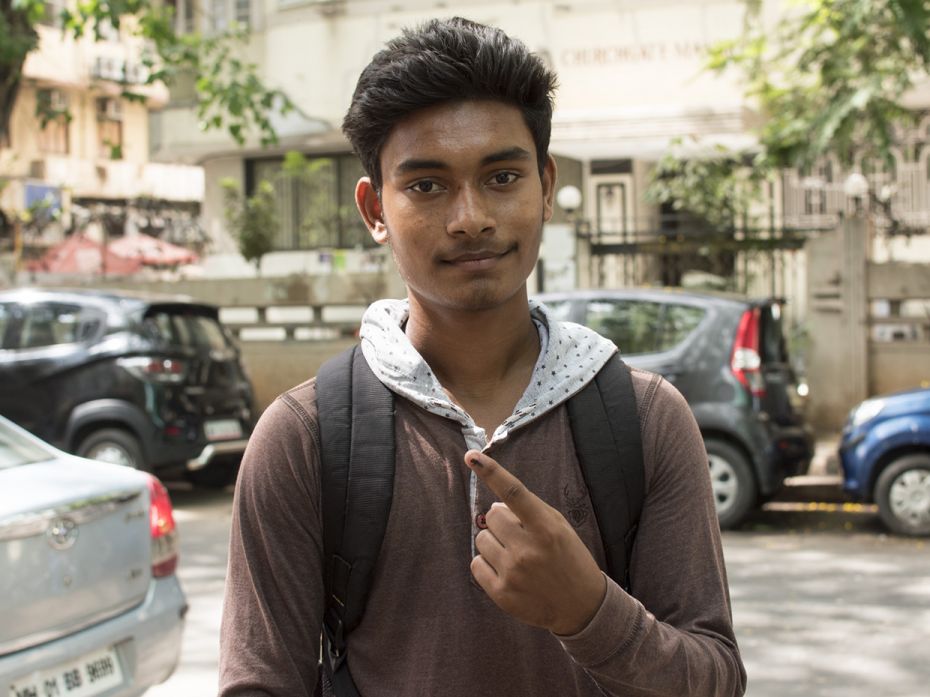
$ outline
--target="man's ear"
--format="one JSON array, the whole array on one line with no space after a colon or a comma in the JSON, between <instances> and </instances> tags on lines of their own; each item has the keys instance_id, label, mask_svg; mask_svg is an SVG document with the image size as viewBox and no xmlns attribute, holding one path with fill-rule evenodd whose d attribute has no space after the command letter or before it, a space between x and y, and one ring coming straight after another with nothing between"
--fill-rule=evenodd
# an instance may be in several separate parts
<instances>
[{"instance_id":1,"label":"man's ear","mask_svg":"<svg viewBox=\"0 0 930 697\"><path fill-rule=\"evenodd\" d=\"M544 203L544 213L543 217L544 221L549 221L553 213L553 206L557 173L557 165L552 155L548 155L546 164L543 170L542 177L542 188Z\"/></svg>"},{"instance_id":2,"label":"man's ear","mask_svg":"<svg viewBox=\"0 0 930 697\"><path fill-rule=\"evenodd\" d=\"M388 244L388 232L384 220L384 216L380 198L369 177L362 177L357 184L355 192L355 201L362 218L375 242L382 245Z\"/></svg>"}]
</instances>

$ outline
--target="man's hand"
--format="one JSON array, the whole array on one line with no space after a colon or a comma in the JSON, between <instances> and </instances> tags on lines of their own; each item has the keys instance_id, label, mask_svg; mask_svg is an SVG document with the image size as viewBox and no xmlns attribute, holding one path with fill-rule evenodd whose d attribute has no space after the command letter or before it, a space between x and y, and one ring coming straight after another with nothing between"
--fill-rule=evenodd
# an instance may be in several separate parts
<instances>
[{"instance_id":1,"label":"man's hand","mask_svg":"<svg viewBox=\"0 0 930 697\"><path fill-rule=\"evenodd\" d=\"M587 548L563 516L527 489L525 485L493 459L475 450L469 450L464 461L501 501L492 505L485 517L487 527L476 536L476 546L479 553L471 563L472 574L491 599L504 611L524 623L544 628L561 635L575 634L590 622L600 605L606 592L606 580Z\"/></svg>"}]
</instances>

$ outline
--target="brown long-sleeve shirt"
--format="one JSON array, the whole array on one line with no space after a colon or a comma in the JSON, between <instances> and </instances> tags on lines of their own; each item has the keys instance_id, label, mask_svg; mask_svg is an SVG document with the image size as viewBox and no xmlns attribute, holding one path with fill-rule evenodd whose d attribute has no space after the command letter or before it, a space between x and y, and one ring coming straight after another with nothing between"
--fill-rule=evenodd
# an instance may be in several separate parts
<instances>
[{"instance_id":1,"label":"brown long-sleeve shirt","mask_svg":"<svg viewBox=\"0 0 930 697\"><path fill-rule=\"evenodd\" d=\"M724 564L703 443L687 404L672 386L651 374L633 370L643 440L646 494L631 565L632 597L608 578L605 599L590 624L577 635L562 638L511 619L486 596L470 575L472 522L461 425L397 398L395 491L387 529L364 619L348 640L351 674L362 695L441 695L445 697L571 695L728 697L743 695L746 679L733 632ZM284 394L265 412L248 446L236 490L221 641L220 696L300 697L314 694L324 602L319 450L313 381ZM569 520L603 569L604 552L573 444L564 403L491 446L487 452ZM485 511L495 499L479 481L478 503Z\"/></svg>"}]
</instances>

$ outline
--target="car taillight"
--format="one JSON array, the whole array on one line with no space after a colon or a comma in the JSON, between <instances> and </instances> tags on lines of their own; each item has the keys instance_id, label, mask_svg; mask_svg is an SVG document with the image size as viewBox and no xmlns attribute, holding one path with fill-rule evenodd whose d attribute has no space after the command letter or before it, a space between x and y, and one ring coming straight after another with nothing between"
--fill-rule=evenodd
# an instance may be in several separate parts
<instances>
[{"instance_id":1,"label":"car taillight","mask_svg":"<svg viewBox=\"0 0 930 697\"><path fill-rule=\"evenodd\" d=\"M157 382L180 383L185 379L186 367L183 361L173 358L146 356L136 356L118 359L118 364L140 378Z\"/></svg>"},{"instance_id":2,"label":"car taillight","mask_svg":"<svg viewBox=\"0 0 930 697\"><path fill-rule=\"evenodd\" d=\"M173 511L168 491L156 477L149 475L148 487L150 495L150 509L149 513L152 561L152 576L157 577L164 577L175 573L178 561L178 544L176 527L173 515Z\"/></svg>"},{"instance_id":3,"label":"car taillight","mask_svg":"<svg viewBox=\"0 0 930 697\"><path fill-rule=\"evenodd\" d=\"M765 382L761 371L762 363L759 351L760 308L755 308L744 311L738 327L731 357L731 371L737 379L753 396L760 397L765 396Z\"/></svg>"}]
</instances>

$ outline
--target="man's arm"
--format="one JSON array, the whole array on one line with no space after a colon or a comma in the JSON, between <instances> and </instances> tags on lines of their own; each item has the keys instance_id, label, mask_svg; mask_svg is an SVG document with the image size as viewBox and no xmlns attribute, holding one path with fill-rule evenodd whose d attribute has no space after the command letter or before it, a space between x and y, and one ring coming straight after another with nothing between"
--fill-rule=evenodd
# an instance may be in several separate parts
<instances>
[{"instance_id":1,"label":"man's arm","mask_svg":"<svg viewBox=\"0 0 930 697\"><path fill-rule=\"evenodd\" d=\"M233 506L232 526L220 642L221 646L219 686L220 697L300 697L313 695L318 678L319 641L323 609L323 563L317 426L315 421L301 405L313 402L302 393L299 404L293 395L313 388L305 385L274 402L263 414L252 435L240 469Z\"/></svg>"},{"instance_id":2,"label":"man's arm","mask_svg":"<svg viewBox=\"0 0 930 697\"><path fill-rule=\"evenodd\" d=\"M647 492L631 564L633 598L605 575L597 585L591 577L591 558L578 553L581 542L558 512L546 505L492 459L470 450L465 461L503 501L490 511L472 569L477 580L501 608L518 619L554 631L573 660L580 664L607 694L679 697L736 697L745 691L745 674L733 634L725 570L703 442L687 403L671 385L663 383L646 409L643 439L647 478ZM563 626L581 629L568 636L558 634Z\"/></svg>"}]
</instances>

